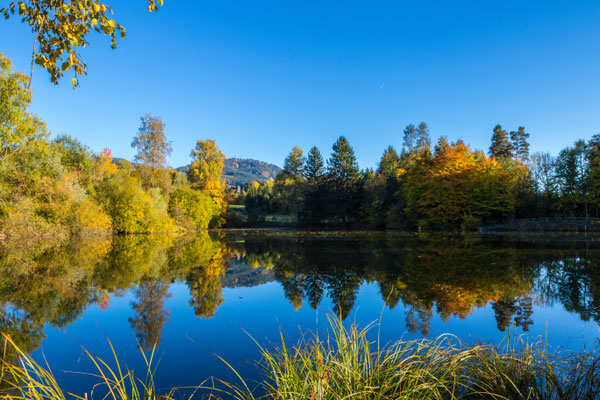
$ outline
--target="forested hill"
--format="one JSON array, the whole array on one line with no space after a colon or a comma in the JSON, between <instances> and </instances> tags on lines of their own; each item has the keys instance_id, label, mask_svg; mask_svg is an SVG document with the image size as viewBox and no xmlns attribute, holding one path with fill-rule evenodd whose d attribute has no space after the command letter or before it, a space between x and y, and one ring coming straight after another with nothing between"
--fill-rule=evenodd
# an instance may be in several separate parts
<instances>
[{"instance_id":1,"label":"forested hill","mask_svg":"<svg viewBox=\"0 0 600 400\"><path fill-rule=\"evenodd\" d=\"M275 165L252 159L247 159L231 158L225 160L224 166L223 175L228 185L235 186L243 186L248 182L255 181L264 182L270 179L274 179L282 170L281 168ZM176 170L185 172L189 170L190 165L178 168Z\"/></svg>"}]
</instances>

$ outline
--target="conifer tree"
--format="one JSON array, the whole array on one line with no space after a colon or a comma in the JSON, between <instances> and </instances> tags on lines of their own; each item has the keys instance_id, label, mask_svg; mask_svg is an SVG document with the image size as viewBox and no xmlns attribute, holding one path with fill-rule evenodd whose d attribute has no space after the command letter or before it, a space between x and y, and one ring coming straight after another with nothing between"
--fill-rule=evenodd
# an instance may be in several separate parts
<instances>
[{"instance_id":1,"label":"conifer tree","mask_svg":"<svg viewBox=\"0 0 600 400\"><path fill-rule=\"evenodd\" d=\"M507 159L512 158L513 152L513 147L508 138L507 132L502 129L501 125L496 125L493 132L491 145L489 149L489 153L491 157L498 159Z\"/></svg>"},{"instance_id":2,"label":"conifer tree","mask_svg":"<svg viewBox=\"0 0 600 400\"><path fill-rule=\"evenodd\" d=\"M396 176L397 171L400 166L400 158L395 150L392 146L389 146L384 152L378 167L377 173L387 178L392 178Z\"/></svg>"},{"instance_id":3,"label":"conifer tree","mask_svg":"<svg viewBox=\"0 0 600 400\"><path fill-rule=\"evenodd\" d=\"M449 144L446 137L445 136L441 136L435 146L434 151L435 155L445 151L449 146Z\"/></svg>"},{"instance_id":4,"label":"conifer tree","mask_svg":"<svg viewBox=\"0 0 600 400\"><path fill-rule=\"evenodd\" d=\"M333 151L331 157L327 162L328 166L328 175L335 183L344 185L351 184L357 181L360 175L360 173L354 152L347 140L344 136L341 136L335 143L332 148Z\"/></svg>"},{"instance_id":5,"label":"conifer tree","mask_svg":"<svg viewBox=\"0 0 600 400\"><path fill-rule=\"evenodd\" d=\"M414 151L416 147L417 137L417 132L415 127L413 124L409 124L404 131L403 144L403 148L402 152L410 154Z\"/></svg>"},{"instance_id":6,"label":"conifer tree","mask_svg":"<svg viewBox=\"0 0 600 400\"><path fill-rule=\"evenodd\" d=\"M316 146L313 146L309 151L306 163L304 169L304 175L307 180L311 182L319 180L325 173L324 166L324 161L322 156L320 152Z\"/></svg>"},{"instance_id":7,"label":"conifer tree","mask_svg":"<svg viewBox=\"0 0 600 400\"><path fill-rule=\"evenodd\" d=\"M417 130L417 149L419 150L426 149L430 149L431 145L431 141L429 132L429 128L425 122L421 122L418 127Z\"/></svg>"},{"instance_id":8,"label":"conifer tree","mask_svg":"<svg viewBox=\"0 0 600 400\"><path fill-rule=\"evenodd\" d=\"M361 174L359 170L354 152L345 137L341 136L332 147L333 151L331 156L327 163L328 167L327 173L329 180L325 214L328 219L342 223L348 223L357 219L361 202L362 184L361 179Z\"/></svg>"},{"instance_id":9,"label":"conifer tree","mask_svg":"<svg viewBox=\"0 0 600 400\"><path fill-rule=\"evenodd\" d=\"M531 134L525 132L525 128L521 126L517 131L511 131L510 136L513 148L514 157L524 162L529 159L529 144L527 140Z\"/></svg>"}]
</instances>

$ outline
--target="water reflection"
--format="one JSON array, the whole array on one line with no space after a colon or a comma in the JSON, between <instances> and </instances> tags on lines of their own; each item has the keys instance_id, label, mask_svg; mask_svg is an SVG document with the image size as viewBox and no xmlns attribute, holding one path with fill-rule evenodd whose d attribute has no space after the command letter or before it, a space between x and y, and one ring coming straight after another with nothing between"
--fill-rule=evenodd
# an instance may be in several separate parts
<instances>
[{"instance_id":1,"label":"water reflection","mask_svg":"<svg viewBox=\"0 0 600 400\"><path fill-rule=\"evenodd\" d=\"M279 282L292 308L297 309L305 305L317 310L326 297L330 299L335 312L346 318L355 306L360 285L366 282L377 283L381 297L389 309L404 304L406 330L427 336L435 314L445 320L451 317L467 318L476 308L492 304L497 329L504 332L512 323L529 331L535 305L551 306L556 303L585 320L600 321L600 247L596 241L565 241L479 236L415 235L371 233L324 233L255 231L251 232L203 232L192 237L154 236L117 236L110 240L88 242L83 240L58 247L31 247L7 243L0 250L0 330L11 335L24 350L33 351L43 342L46 323L56 327L67 327L92 304L110 311L110 299L132 293L130 324L142 349L148 349L161 340L161 333L171 314L166 306L171 282L184 282L189 290L189 304L197 317L212 318L224 301L223 287L253 286L274 280Z\"/></svg>"}]
</instances>

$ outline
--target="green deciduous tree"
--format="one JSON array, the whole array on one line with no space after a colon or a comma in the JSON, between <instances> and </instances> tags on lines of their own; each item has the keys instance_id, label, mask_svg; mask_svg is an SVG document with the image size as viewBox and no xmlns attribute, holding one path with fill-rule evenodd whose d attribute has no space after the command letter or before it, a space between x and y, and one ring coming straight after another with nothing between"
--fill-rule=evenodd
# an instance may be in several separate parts
<instances>
[{"instance_id":1,"label":"green deciduous tree","mask_svg":"<svg viewBox=\"0 0 600 400\"><path fill-rule=\"evenodd\" d=\"M600 134L595 134L590 140L587 145L587 151L588 177L588 181L590 200L594 205L595 209L595 216L599 217L600 199Z\"/></svg>"},{"instance_id":2,"label":"green deciduous tree","mask_svg":"<svg viewBox=\"0 0 600 400\"><path fill-rule=\"evenodd\" d=\"M173 222L168 214L167 205L157 189L152 189L149 193L143 190L139 181L125 170L121 170L106 178L98 187L98 197L112 218L114 231L121 233L136 233L169 232L174 230Z\"/></svg>"},{"instance_id":3,"label":"green deciduous tree","mask_svg":"<svg viewBox=\"0 0 600 400\"><path fill-rule=\"evenodd\" d=\"M194 190L189 187L185 186L174 190L170 197L169 208L170 213L173 217L178 225L188 229L213 228L221 225L221 218L222 210L220 205L205 191Z\"/></svg>"},{"instance_id":4,"label":"green deciduous tree","mask_svg":"<svg viewBox=\"0 0 600 400\"><path fill-rule=\"evenodd\" d=\"M132 147L137 150L135 161L141 164L149 166L156 170L166 167L166 158L171 154L172 150L171 142L167 140L164 130L165 126L161 118L148 114L141 116L141 124L137 136L135 136L131 144Z\"/></svg>"},{"instance_id":5,"label":"green deciduous tree","mask_svg":"<svg viewBox=\"0 0 600 400\"><path fill-rule=\"evenodd\" d=\"M27 111L32 98L31 93L27 86L27 78L24 74L12 71L12 62L0 53L0 163L16 152L31 148L39 144L48 138L48 134L45 123Z\"/></svg>"},{"instance_id":6,"label":"green deciduous tree","mask_svg":"<svg viewBox=\"0 0 600 400\"><path fill-rule=\"evenodd\" d=\"M555 174L557 185L561 195L560 206L564 215L577 216L582 215L588 217L588 175L587 171L588 165L588 159L586 155L586 143L582 140L578 140L573 147L567 147L561 151L555 161Z\"/></svg>"},{"instance_id":7,"label":"green deciduous tree","mask_svg":"<svg viewBox=\"0 0 600 400\"><path fill-rule=\"evenodd\" d=\"M56 150L58 152L61 159L61 164L70 170L77 172L80 176L83 182L87 184L91 183L94 163L93 154L91 150L77 139L68 135L61 135L52 140L52 145Z\"/></svg>"}]
</instances>

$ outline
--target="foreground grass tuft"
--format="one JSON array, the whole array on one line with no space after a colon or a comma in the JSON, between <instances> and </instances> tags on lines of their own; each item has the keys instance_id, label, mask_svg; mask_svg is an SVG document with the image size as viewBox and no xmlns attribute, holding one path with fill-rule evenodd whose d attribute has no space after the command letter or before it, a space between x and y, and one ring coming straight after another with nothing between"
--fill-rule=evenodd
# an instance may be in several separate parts
<instances>
[{"instance_id":1,"label":"foreground grass tuft","mask_svg":"<svg viewBox=\"0 0 600 400\"><path fill-rule=\"evenodd\" d=\"M324 339L316 335L303 335L298 345L288 346L282 335L280 346L272 351L260 347L262 357L259 363L264 379L252 391L246 382L236 385L224 383L228 388L235 388L228 394L237 399L299 399L316 400L343 399L404 400L437 399L550 400L585 400L600 399L600 354L596 351L577 353L564 351L551 353L542 339L531 341L523 337L508 336L500 346L482 345L467 345L452 335L444 335L434 340L399 341L382 347L368 339L369 327L360 329L353 325L347 329L337 318L329 318L331 334Z\"/></svg>"},{"instance_id":2,"label":"foreground grass tuft","mask_svg":"<svg viewBox=\"0 0 600 400\"><path fill-rule=\"evenodd\" d=\"M237 376L238 381L234 383L216 379L212 381L216 386L197 386L187 397L214 398L248 400L285 400L289 399L324 400L360 399L387 400L455 399L528 400L585 400L600 399L600 356L596 350L579 353L567 352L550 352L542 339L532 341L524 337L508 336L500 346L482 345L468 345L453 336L445 335L433 340L400 341L384 346L369 340L370 327L360 329L354 325L347 328L336 318L330 316L330 333L322 338L317 334L303 334L299 342L291 347L281 334L281 344L273 349L266 349L256 342L262 355L258 365L264 378L256 384L250 384L229 364L223 360ZM14 399L31 400L49 400L88 399L87 395L65 395L59 387L49 367L42 367L15 345L9 337L5 337L7 344L17 351L19 361L15 365L3 360L0 375L0 381L9 388L7 393ZM107 363L86 351L96 368L99 385L104 390L91 389L90 396L101 399L124 400L171 400L175 398L175 389L163 394L156 391L152 366L154 351L146 358L147 372L144 381L134 377L133 372L121 367L113 349L116 367L112 370Z\"/></svg>"}]
</instances>

